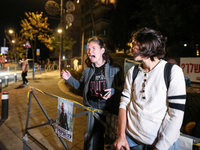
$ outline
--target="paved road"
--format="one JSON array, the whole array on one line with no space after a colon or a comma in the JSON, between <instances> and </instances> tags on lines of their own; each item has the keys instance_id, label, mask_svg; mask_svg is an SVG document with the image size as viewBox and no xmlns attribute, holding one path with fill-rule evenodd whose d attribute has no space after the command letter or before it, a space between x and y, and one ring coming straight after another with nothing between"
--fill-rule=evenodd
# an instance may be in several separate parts
<instances>
[{"instance_id":1,"label":"paved road","mask_svg":"<svg viewBox=\"0 0 200 150\"><path fill-rule=\"evenodd\" d=\"M5 66L0 69L0 78L3 86L4 84L5 86L5 81L6 79L7 83L11 82L15 82L21 80L22 80L20 67L15 64L7 63L9 64L5 64ZM41 71L38 69L36 69L34 76L37 75L39 75L45 72L44 68L42 68ZM27 78L33 78L33 69L29 69L28 71Z\"/></svg>"},{"instance_id":2,"label":"paved road","mask_svg":"<svg viewBox=\"0 0 200 150\"><path fill-rule=\"evenodd\" d=\"M74 100L82 104L82 97L73 94L69 92L65 85L65 81L59 77L59 70L48 72L41 75L37 75L35 80L29 79L30 84L22 88L17 88L22 82L12 83L8 85L10 86L3 88L3 92L9 92L9 106L8 119L6 119L0 127L0 149L13 150L43 150L44 148L40 145L32 138L28 135L28 140L25 144L23 140L25 131L25 127L27 119L28 100L27 95L28 91L33 87L43 91L63 98L68 99ZM65 149L53 130L48 124L44 126L40 127L29 130L32 136L41 142L47 149L56 150L63 150ZM84 135L86 131L87 117L86 115L76 117L74 120L73 133L73 141L72 143L65 140L70 150L83 150L84 140ZM54 121L57 115L57 107L58 103L57 99L48 96L35 91L35 93L40 101L46 112ZM34 98L32 97L31 105L31 110L28 127L31 127L40 124L46 123L47 119ZM75 106L74 109L75 113L79 113L85 110ZM1 109L1 102L0 107ZM0 113L1 116L1 110Z\"/></svg>"}]
</instances>

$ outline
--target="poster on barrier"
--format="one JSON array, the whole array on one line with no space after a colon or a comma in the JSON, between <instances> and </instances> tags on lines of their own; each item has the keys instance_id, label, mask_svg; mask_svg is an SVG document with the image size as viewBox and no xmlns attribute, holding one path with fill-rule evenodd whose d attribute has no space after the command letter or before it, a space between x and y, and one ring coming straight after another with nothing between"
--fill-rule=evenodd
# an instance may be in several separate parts
<instances>
[{"instance_id":1,"label":"poster on barrier","mask_svg":"<svg viewBox=\"0 0 200 150\"><path fill-rule=\"evenodd\" d=\"M73 126L73 105L74 103L70 101L65 100L67 99L58 98L57 115L56 121L56 125L55 132L60 136L66 139L71 142L72 142Z\"/></svg>"}]
</instances>

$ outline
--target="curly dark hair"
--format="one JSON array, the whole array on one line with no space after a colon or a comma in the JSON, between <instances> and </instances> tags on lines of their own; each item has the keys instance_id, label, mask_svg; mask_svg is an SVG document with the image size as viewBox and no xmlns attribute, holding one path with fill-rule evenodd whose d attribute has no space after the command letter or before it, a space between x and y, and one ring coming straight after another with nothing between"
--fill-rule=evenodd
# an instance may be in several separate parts
<instances>
[{"instance_id":1,"label":"curly dark hair","mask_svg":"<svg viewBox=\"0 0 200 150\"><path fill-rule=\"evenodd\" d=\"M87 45L91 42L95 42L101 47L99 48L104 48L105 50L105 51L102 56L105 61L106 59L106 62L112 63L112 60L109 54L105 44L103 40L99 37L97 36L93 36L92 38L88 39ZM85 61L86 65L89 66L91 65L91 62L88 56Z\"/></svg>"},{"instance_id":2,"label":"curly dark hair","mask_svg":"<svg viewBox=\"0 0 200 150\"><path fill-rule=\"evenodd\" d=\"M165 54L166 54L165 49L166 45L165 44L167 40L167 37L164 37L157 31L146 27L133 34L132 39L131 39L133 44L138 42L140 46L139 47L139 54L137 55L142 55L146 57L150 57L151 60L154 61L154 57L160 58L158 59L164 58Z\"/></svg>"}]
</instances>

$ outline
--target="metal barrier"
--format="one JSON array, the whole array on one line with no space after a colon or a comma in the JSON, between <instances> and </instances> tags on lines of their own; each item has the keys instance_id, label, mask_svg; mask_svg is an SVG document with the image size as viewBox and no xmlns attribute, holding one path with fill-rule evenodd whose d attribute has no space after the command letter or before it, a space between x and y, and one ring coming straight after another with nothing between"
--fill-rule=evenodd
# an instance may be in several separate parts
<instances>
[{"instance_id":1,"label":"metal barrier","mask_svg":"<svg viewBox=\"0 0 200 150\"><path fill-rule=\"evenodd\" d=\"M28 107L27 118L26 122L24 138L24 142L26 142L27 138L27 134L37 142L43 147L46 149L47 149L44 145L31 135L28 130L43 126L48 125L52 127L55 132L55 128L53 124L53 123L57 122L56 121L49 117L49 116L40 102L36 95L34 91L44 94L57 99L59 98L59 96L53 95L32 87L28 94L29 96L29 102ZM106 140L107 142L105 144L110 142L111 140L113 143L113 139L108 137L116 137L115 129L114 128L112 114L108 114L110 113L94 108L90 107L87 107L75 101L65 99L66 101L70 101L74 103L74 105L78 107L83 108L83 111L79 113L75 114L73 114L73 118L79 116L83 115L87 115L87 125L86 132L84 138L84 150L92 150L92 140L93 142L92 135L92 131L94 124L94 117L105 127L107 135L106 136ZM34 97L41 109L46 117L48 121L45 123L40 124L35 126L29 127L28 128L29 121L29 117L30 113L32 96ZM65 148L65 149L69 150L69 148L65 142L63 138L57 135L60 140ZM100 118L99 114L107 116L106 117L106 122L102 121ZM114 148L112 144L108 144L105 146L109 148L109 150L114 150ZM113 114L114 118L117 118L117 116Z\"/></svg>"}]
</instances>

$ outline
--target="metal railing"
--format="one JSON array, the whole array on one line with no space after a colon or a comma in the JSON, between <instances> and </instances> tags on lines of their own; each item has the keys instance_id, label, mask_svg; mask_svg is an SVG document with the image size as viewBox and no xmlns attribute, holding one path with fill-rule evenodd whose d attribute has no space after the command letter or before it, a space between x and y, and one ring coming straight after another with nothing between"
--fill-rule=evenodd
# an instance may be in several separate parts
<instances>
[{"instance_id":1,"label":"metal railing","mask_svg":"<svg viewBox=\"0 0 200 150\"><path fill-rule=\"evenodd\" d=\"M113 115L101 110L90 107L87 107L75 101L65 99L66 101L70 101L74 103L74 105L78 107L83 109L83 111L76 114L73 114L73 118L83 115L87 115L87 123L86 132L84 138L84 150L92 150L92 145L93 147L92 141L93 143L92 131L94 124L94 118L96 118L105 128L106 129L105 134L106 136L105 141L105 149L114 150L112 143L116 137L114 126L115 126L113 119L115 119L118 117L115 115ZM47 149L42 143L32 136L28 130L47 125L51 126L55 132L55 128L53 124L53 123L57 122L56 121L49 117L49 116L40 102L36 95L34 91L38 92L57 99L59 98L58 96L47 93L43 91L39 90L35 88L31 88L31 89L28 94L29 96L29 100L27 116L26 124L25 129L24 140L25 144L27 140L27 135L28 135L41 145L43 147L46 149ZM46 117L48 121L45 123L40 124L35 126L29 127L28 128L30 112L31 106L32 96L34 97L41 109ZM69 148L65 142L63 138L57 135L60 140L65 148L65 149L69 150ZM106 120L105 122L101 120L99 115L104 115L106 116Z\"/></svg>"}]
</instances>

